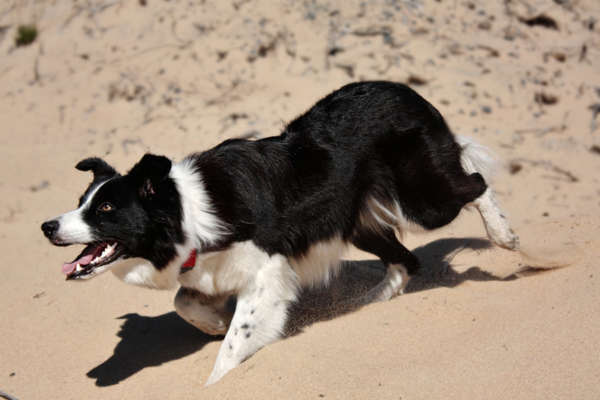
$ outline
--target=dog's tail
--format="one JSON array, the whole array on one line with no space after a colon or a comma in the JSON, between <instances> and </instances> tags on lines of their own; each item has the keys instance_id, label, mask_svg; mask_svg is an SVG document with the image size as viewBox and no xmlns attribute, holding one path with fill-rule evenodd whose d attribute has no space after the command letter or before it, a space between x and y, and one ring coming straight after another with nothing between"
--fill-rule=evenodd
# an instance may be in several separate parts
<instances>
[{"instance_id":1,"label":"dog's tail","mask_svg":"<svg viewBox=\"0 0 600 400\"><path fill-rule=\"evenodd\" d=\"M480 173L483 177L485 181L489 183L492 179L496 171L498 162L491 152L488 148L479 144L470 138L458 135L454 136L462 150L461 157L461 163L465 171L470 174L475 173Z\"/></svg>"}]
</instances>

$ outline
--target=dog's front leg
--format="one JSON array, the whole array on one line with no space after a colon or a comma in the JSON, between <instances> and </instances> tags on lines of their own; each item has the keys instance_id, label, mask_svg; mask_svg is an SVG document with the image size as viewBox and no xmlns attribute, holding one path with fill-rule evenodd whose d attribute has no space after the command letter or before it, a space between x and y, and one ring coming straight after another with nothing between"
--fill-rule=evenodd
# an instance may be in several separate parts
<instances>
[{"instance_id":1,"label":"dog's front leg","mask_svg":"<svg viewBox=\"0 0 600 400\"><path fill-rule=\"evenodd\" d=\"M220 379L229 371L251 356L265 345L275 341L281 337L287 315L287 310L290 303L295 300L298 291L297 278L286 258L280 255L265 256L264 264L259 268L251 283L238 294L236 309L228 331L220 348L214 368L206 384L211 385Z\"/></svg>"}]
</instances>

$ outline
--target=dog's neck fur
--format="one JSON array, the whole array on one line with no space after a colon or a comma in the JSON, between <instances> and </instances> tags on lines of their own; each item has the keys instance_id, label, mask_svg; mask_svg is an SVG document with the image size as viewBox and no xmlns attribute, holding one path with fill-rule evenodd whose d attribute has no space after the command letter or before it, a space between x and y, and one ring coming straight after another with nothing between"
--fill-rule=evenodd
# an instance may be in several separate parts
<instances>
[{"instance_id":1,"label":"dog's neck fur","mask_svg":"<svg viewBox=\"0 0 600 400\"><path fill-rule=\"evenodd\" d=\"M177 256L162 269L158 270L147 260L139 258L133 258L124 260L112 269L113 273L120 279L127 283L142 286L159 289L171 289L176 286L182 264L187 260L192 250L201 249L215 245L226 232L226 228L217 217L213 209L209 196L204 187L201 175L195 166L193 157L189 157L172 166L169 176L175 183L180 196L182 211L182 228L184 235L184 243L176 244Z\"/></svg>"},{"instance_id":2,"label":"dog's neck fur","mask_svg":"<svg viewBox=\"0 0 600 400\"><path fill-rule=\"evenodd\" d=\"M204 247L209 247L217 243L227 231L223 224L217 217L208 194L204 186L201 174L194 165L194 159L189 157L177 164L174 164L169 175L175 182L180 196L183 215L182 224L182 228L186 239L185 244L190 246L184 254L187 257L192 249L201 249Z\"/></svg>"}]
</instances>

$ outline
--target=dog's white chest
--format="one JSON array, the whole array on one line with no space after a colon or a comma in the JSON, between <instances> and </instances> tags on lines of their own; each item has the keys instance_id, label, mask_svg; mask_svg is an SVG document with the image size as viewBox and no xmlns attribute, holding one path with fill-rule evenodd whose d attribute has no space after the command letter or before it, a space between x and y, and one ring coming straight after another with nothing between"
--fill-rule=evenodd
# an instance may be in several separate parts
<instances>
[{"instance_id":1,"label":"dog's white chest","mask_svg":"<svg viewBox=\"0 0 600 400\"><path fill-rule=\"evenodd\" d=\"M238 292L247 286L248 282L253 279L259 267L270 256L250 241L233 244L230 248L221 251L198 255L195 267L189 271L184 272L180 274L178 280L183 287L194 289L204 294L212 296L221 294Z\"/></svg>"}]
</instances>

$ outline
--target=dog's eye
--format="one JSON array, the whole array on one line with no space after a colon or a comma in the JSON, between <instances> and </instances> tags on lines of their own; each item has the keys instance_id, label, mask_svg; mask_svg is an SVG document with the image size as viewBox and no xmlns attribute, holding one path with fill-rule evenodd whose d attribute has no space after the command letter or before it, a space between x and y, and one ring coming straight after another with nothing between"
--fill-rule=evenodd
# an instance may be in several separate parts
<instances>
[{"instance_id":1,"label":"dog's eye","mask_svg":"<svg viewBox=\"0 0 600 400\"><path fill-rule=\"evenodd\" d=\"M98 207L98 211L105 212L110 212L114 210L115 209L113 205L112 204L108 202L104 202Z\"/></svg>"}]
</instances>

